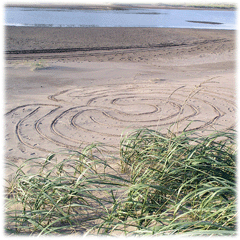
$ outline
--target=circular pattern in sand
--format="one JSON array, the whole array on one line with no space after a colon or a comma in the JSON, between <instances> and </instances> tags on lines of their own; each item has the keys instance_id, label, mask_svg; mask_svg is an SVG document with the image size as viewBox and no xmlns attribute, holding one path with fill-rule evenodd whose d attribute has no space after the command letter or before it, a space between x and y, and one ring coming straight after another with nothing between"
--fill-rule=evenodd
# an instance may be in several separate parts
<instances>
[{"instance_id":1,"label":"circular pattern in sand","mask_svg":"<svg viewBox=\"0 0 240 240\"><path fill-rule=\"evenodd\" d=\"M187 130L197 129L201 131L218 129L216 130L223 130L234 126L235 110L234 97L230 89L217 87L213 84L207 87L203 86L189 87L180 83L167 84L163 82L154 81L150 81L145 83L135 84L111 85L84 87L76 89L67 89L50 96L51 104L28 104L16 107L6 114L6 140L15 139L16 146L7 147L7 155L11 156L11 152L16 152L16 148L23 153L30 147L33 155L35 150L47 152L56 151L60 148L64 148L78 150L91 143L96 142L100 142L106 144L106 150L113 151L119 146L121 134L125 134L133 129L142 128L149 128L162 131L164 134L171 126L171 130L178 132L184 129L188 126Z\"/></svg>"}]
</instances>

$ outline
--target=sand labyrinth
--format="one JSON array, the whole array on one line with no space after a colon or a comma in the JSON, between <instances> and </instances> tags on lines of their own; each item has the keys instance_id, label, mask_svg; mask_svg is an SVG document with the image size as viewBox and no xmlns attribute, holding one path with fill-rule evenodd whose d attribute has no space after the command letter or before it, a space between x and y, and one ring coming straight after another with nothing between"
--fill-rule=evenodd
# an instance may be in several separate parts
<instances>
[{"instance_id":1,"label":"sand labyrinth","mask_svg":"<svg viewBox=\"0 0 240 240\"><path fill-rule=\"evenodd\" d=\"M163 82L149 82L138 84L107 85L64 90L48 97L53 102L50 104L30 104L19 106L6 113L6 154L8 158L15 157L30 157L23 154L29 152L34 158L43 151L45 156L47 152L53 152L63 148L78 150L91 143L96 142L100 142L106 144L106 150L113 151L119 146L121 134L129 132L133 129L145 127L161 131L165 133L169 127L177 121L178 123L174 128L175 131L181 131L191 122L192 122L188 129L197 129L201 131L217 129L222 130L232 127L235 121L235 113L236 109L232 90L227 88L216 87L216 84L210 84L195 89L179 83L167 84Z\"/></svg>"}]
</instances>

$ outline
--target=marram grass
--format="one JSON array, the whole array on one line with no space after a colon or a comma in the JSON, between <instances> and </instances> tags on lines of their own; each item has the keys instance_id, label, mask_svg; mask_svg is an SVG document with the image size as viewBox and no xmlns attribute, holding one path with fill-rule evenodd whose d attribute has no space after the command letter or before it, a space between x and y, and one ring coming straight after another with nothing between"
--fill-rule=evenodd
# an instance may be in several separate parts
<instances>
[{"instance_id":1,"label":"marram grass","mask_svg":"<svg viewBox=\"0 0 240 240\"><path fill-rule=\"evenodd\" d=\"M44 159L30 159L17 168L16 172L8 184L6 195L5 227L6 233L11 235L20 234L37 235L52 234L94 234L103 235L165 235L180 234L188 236L222 235L227 236L236 234L236 137L234 131L212 133L206 137L199 137L193 132L184 132L177 136L173 134L163 135L159 132L147 129L139 129L122 138L120 146L120 156L121 172L111 168L103 155L93 155L94 150L99 150L96 146L92 145L81 152L70 152L64 155L60 154L51 155ZM28 166L35 164L38 170L35 174L27 172Z\"/></svg>"}]
</instances>

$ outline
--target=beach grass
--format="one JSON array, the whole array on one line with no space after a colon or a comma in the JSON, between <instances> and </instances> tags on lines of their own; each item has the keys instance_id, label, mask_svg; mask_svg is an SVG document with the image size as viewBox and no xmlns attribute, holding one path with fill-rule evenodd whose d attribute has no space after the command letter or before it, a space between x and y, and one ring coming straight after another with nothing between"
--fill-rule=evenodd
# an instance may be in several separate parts
<instances>
[{"instance_id":1,"label":"beach grass","mask_svg":"<svg viewBox=\"0 0 240 240\"><path fill-rule=\"evenodd\" d=\"M109 164L109 160L102 154L100 146L90 145L82 151L69 151L64 153L52 154L45 159L37 158L27 160L20 166L8 165L16 170L11 180L8 181L5 194L5 230L8 235L24 234L31 235L67 234L122 235L130 236L143 235L169 235L176 234L209 236L216 235L232 236L236 234L236 134L234 130L212 133L205 137L199 136L193 131L185 131L178 135L169 132L166 136L160 132L148 129L138 129L120 139L120 160L121 170L114 169ZM37 169L35 173L29 170L29 166Z\"/></svg>"},{"instance_id":2,"label":"beach grass","mask_svg":"<svg viewBox=\"0 0 240 240\"><path fill-rule=\"evenodd\" d=\"M31 66L30 70L33 71L34 71L46 69L50 66L46 63L47 62L42 59L36 62L32 62L31 64Z\"/></svg>"}]
</instances>

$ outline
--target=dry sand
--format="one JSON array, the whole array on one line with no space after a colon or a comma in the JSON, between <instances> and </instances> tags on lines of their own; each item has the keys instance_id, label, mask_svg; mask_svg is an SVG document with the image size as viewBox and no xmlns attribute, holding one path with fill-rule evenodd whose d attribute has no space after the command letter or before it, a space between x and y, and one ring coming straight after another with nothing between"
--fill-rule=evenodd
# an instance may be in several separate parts
<instances>
[{"instance_id":1,"label":"dry sand","mask_svg":"<svg viewBox=\"0 0 240 240\"><path fill-rule=\"evenodd\" d=\"M11 160L18 164L24 159L34 157L45 156L50 152L54 152L64 148L78 150L93 142L100 142L106 144L106 149L114 152L119 145L121 134L129 132L133 129L146 127L164 132L174 123L179 122L170 128L175 131L181 131L192 121L188 129L197 129L201 135L213 130L224 130L234 127L236 122L235 45L235 31L211 30L144 28L50 28L6 27L6 46L5 83L6 94L5 103L5 156L7 160Z\"/></svg>"}]
</instances>

